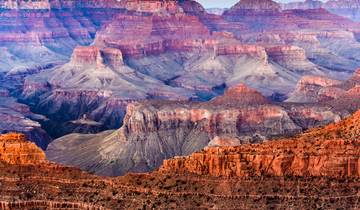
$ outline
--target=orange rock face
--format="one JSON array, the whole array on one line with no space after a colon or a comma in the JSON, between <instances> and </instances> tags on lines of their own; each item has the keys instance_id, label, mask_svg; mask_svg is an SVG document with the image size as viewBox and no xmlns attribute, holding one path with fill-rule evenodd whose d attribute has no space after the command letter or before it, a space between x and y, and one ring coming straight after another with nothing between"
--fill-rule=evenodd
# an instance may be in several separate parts
<instances>
[{"instance_id":1,"label":"orange rock face","mask_svg":"<svg viewBox=\"0 0 360 210\"><path fill-rule=\"evenodd\" d=\"M179 157L165 161L159 171L174 173L192 173L200 175L205 175L231 177L264 176L314 176L347 177L360 177L360 149L359 145L360 131L360 110L352 117L340 123L331 125L321 129L315 129L296 138L288 140L279 140L262 144L250 145L244 145L237 147L212 147L193 154L187 157Z\"/></svg>"},{"instance_id":2,"label":"orange rock face","mask_svg":"<svg viewBox=\"0 0 360 210\"><path fill-rule=\"evenodd\" d=\"M74 49L73 55L72 53L71 63L76 66L77 65L81 66L84 65L90 65L95 66L100 68L105 66L105 64L111 65L114 66L121 66L123 63L123 56L121 51L117 49L111 48L105 48L100 50L99 47L95 46L79 46Z\"/></svg>"},{"instance_id":3,"label":"orange rock face","mask_svg":"<svg viewBox=\"0 0 360 210\"><path fill-rule=\"evenodd\" d=\"M94 46L90 47L86 47L80 46L76 48L75 47L72 57L71 62L76 65L93 65L100 66L103 64L103 60L99 48Z\"/></svg>"},{"instance_id":4,"label":"orange rock face","mask_svg":"<svg viewBox=\"0 0 360 210\"><path fill-rule=\"evenodd\" d=\"M263 104L268 104L269 102L262 94L255 90L246 86L246 85L241 84L230 88L224 94L224 95L218 97L211 101L211 103L222 105L228 104L232 103L240 105L240 104L249 105L253 105L258 104L256 105Z\"/></svg>"},{"instance_id":5,"label":"orange rock face","mask_svg":"<svg viewBox=\"0 0 360 210\"><path fill-rule=\"evenodd\" d=\"M358 141L360 112L341 123L331 125L323 129L314 130L296 139L241 147L212 148L195 154L188 158L189 163L182 158L166 161L160 170L147 174L131 174L121 177L111 178L99 177L81 172L80 170L46 162L34 145L27 143L22 135L16 134L0 135L0 208L5 210L10 209L116 209L120 207L124 209L152 208L157 209L174 209L180 206L189 209L196 207L207 209L211 208L228 209L236 208L247 209L287 208L289 205L299 209L324 208L335 209L340 207L348 209L356 209L358 203L360 187L359 182L359 148ZM231 143L231 139L216 139L217 143L225 141Z\"/></svg>"},{"instance_id":6,"label":"orange rock face","mask_svg":"<svg viewBox=\"0 0 360 210\"><path fill-rule=\"evenodd\" d=\"M25 136L20 134L10 133L11 134L0 135L0 162L4 162L10 164L37 164L41 163L46 162L45 153L33 143L27 142Z\"/></svg>"},{"instance_id":7,"label":"orange rock face","mask_svg":"<svg viewBox=\"0 0 360 210\"><path fill-rule=\"evenodd\" d=\"M290 97L286 100L289 102L302 102L323 103L327 104L339 110L347 110L351 112L354 112L359 109L360 98L360 94L359 87L360 83L359 70L357 70L351 78L345 81L340 81L324 77L318 76L304 76L298 83L294 92L290 94Z\"/></svg>"}]
</instances>

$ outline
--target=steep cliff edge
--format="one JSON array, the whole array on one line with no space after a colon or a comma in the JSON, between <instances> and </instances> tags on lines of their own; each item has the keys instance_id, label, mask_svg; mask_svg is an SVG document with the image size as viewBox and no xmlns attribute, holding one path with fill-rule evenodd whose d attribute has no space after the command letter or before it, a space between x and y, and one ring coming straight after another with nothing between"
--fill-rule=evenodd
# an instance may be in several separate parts
<instances>
[{"instance_id":1,"label":"steep cliff edge","mask_svg":"<svg viewBox=\"0 0 360 210\"><path fill-rule=\"evenodd\" d=\"M360 177L360 150L358 141L360 137L360 112L357 112L351 117L337 124L330 125L320 129L315 129L298 137L288 140L280 140L254 145L244 145L237 147L211 147L195 153L187 157L179 157L169 160L165 160L163 165L159 171L180 174L192 173L200 175L205 175L231 177L264 176L312 176L351 177Z\"/></svg>"},{"instance_id":2,"label":"steep cliff edge","mask_svg":"<svg viewBox=\"0 0 360 210\"><path fill-rule=\"evenodd\" d=\"M32 144L27 142L22 135L17 134L5 135L0 136L0 205L1 209L47 209L51 208L62 209L115 209L120 206L124 209L155 208L170 209L185 208L215 208L228 209L235 208L249 209L286 208L290 206L301 209L323 208L330 209L342 208L351 209L357 208L360 188L359 183L359 150L358 146L359 130L359 112L351 118L340 123L329 126L324 129L317 129L291 140L284 140L249 146L214 148L199 152L188 158L177 158L173 160L166 161L160 170L146 174L131 174L121 177L111 178L94 176L75 169L43 161L43 153ZM184 164L185 160L195 161L191 166ZM249 161L240 158L252 156ZM12 152L9 157L7 151ZM247 163L254 163L254 167ZM213 172L207 169L214 168Z\"/></svg>"},{"instance_id":3,"label":"steep cliff edge","mask_svg":"<svg viewBox=\"0 0 360 210\"><path fill-rule=\"evenodd\" d=\"M21 164L19 165L26 164L39 164L47 162L44 152L34 144L27 141L25 135L13 133L8 133L10 134L0 135L0 162L4 162L8 164L14 164L12 165Z\"/></svg>"},{"instance_id":4,"label":"steep cliff edge","mask_svg":"<svg viewBox=\"0 0 360 210\"><path fill-rule=\"evenodd\" d=\"M303 102L307 102L323 104L327 104L339 110L347 110L353 112L359 109L360 101L360 96L359 87L360 83L359 70L356 70L352 77L345 81L340 81L324 77L312 76L306 76L301 79L298 83L295 90L289 95L288 102L293 102L298 103Z\"/></svg>"},{"instance_id":5,"label":"steep cliff edge","mask_svg":"<svg viewBox=\"0 0 360 210\"><path fill-rule=\"evenodd\" d=\"M315 9L322 8L326 9L332 13L341 16L348 18L354 21L360 21L360 1L356 0L331 0L324 2L316 0L305 0L307 1L303 1L293 2L281 4L282 8L282 9L289 10L296 10L300 9L302 10Z\"/></svg>"},{"instance_id":6,"label":"steep cliff edge","mask_svg":"<svg viewBox=\"0 0 360 210\"><path fill-rule=\"evenodd\" d=\"M96 135L81 135L75 134L62 137L50 144L46 152L49 159L56 162L80 167L85 170L104 175L120 175L130 171L137 172L150 171L160 166L163 160L174 156L190 154L211 144L229 143L218 139L236 139L229 144L239 144L255 142L259 143L269 138L295 134L312 127L322 125L339 120L343 115L339 112L334 112L331 108L324 106L272 104L258 92L241 84L228 89L223 96L218 97L211 101L206 103L150 101L128 105L123 125L120 129L112 133L103 133ZM79 148L88 148L80 151Z\"/></svg>"}]
</instances>

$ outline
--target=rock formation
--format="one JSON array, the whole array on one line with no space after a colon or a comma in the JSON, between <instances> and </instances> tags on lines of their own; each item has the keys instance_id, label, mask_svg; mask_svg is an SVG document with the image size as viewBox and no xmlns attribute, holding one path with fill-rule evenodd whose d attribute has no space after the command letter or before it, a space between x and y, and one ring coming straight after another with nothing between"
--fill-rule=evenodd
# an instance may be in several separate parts
<instances>
[{"instance_id":1,"label":"rock formation","mask_svg":"<svg viewBox=\"0 0 360 210\"><path fill-rule=\"evenodd\" d=\"M313 76L304 76L298 83L295 91L291 94L289 99L286 101L293 102L319 102L323 96L323 98L338 98L344 91L344 90L332 88L330 89L331 86L335 86L341 84L341 81L339 81L331 79L325 77Z\"/></svg>"},{"instance_id":2,"label":"rock formation","mask_svg":"<svg viewBox=\"0 0 360 210\"><path fill-rule=\"evenodd\" d=\"M0 162L14 165L21 164L19 165L28 164L40 164L46 162L45 153L39 148L34 144L27 141L25 135L18 134L14 133L8 133L10 134L0 135Z\"/></svg>"},{"instance_id":3,"label":"rock formation","mask_svg":"<svg viewBox=\"0 0 360 210\"><path fill-rule=\"evenodd\" d=\"M301 9L304 10L314 9L318 9L323 7L323 3L322 1L314 0L304 0L306 1L292 2L281 4L283 10Z\"/></svg>"},{"instance_id":4,"label":"rock formation","mask_svg":"<svg viewBox=\"0 0 360 210\"><path fill-rule=\"evenodd\" d=\"M11 1L16 6L3 10L0 19L0 41L3 47L0 51L1 58L0 71L5 71L8 77L20 76L25 77L21 100L29 105L35 112L46 115L50 120L46 127L49 132L60 126L70 128L73 121L80 122L84 115L97 125L88 129L89 133L100 130L120 128L126 105L130 102L147 99L168 99L209 100L223 91L224 87L242 83L252 86L266 96L279 95L286 97L303 75L329 75L341 78L348 76L356 66L360 66L356 30L358 25L350 21L331 14L324 10L298 11L281 11L279 4L269 0L250 1L242 0L222 16L209 14L200 4L194 1L117 1L113 0L101 1L71 1L53 0L48 2L50 9L40 9L35 5L47 2ZM57 137L75 130L84 130L89 125L80 125L76 128L50 135ZM24 4L33 5L33 9L22 9ZM70 113L64 119L64 113Z\"/></svg>"},{"instance_id":5,"label":"rock formation","mask_svg":"<svg viewBox=\"0 0 360 210\"><path fill-rule=\"evenodd\" d=\"M329 0L324 4L324 8L334 13L351 19L355 21L360 21L360 1L358 0L336 0L338 1L333 0Z\"/></svg>"},{"instance_id":6,"label":"rock formation","mask_svg":"<svg viewBox=\"0 0 360 210\"><path fill-rule=\"evenodd\" d=\"M303 130L340 120L343 113L333 111L330 107L313 105L272 104L258 92L243 85L239 85L229 89L224 95L205 103L173 102L151 101L140 103L135 103L128 105L123 125L118 131L111 131L94 135L81 135L75 134L62 137L50 144L46 152L49 159L56 162L74 166L103 175L120 175L130 171L141 172L153 170L161 164L164 159L180 155L190 154L207 146L221 143L221 139L238 139L230 142L224 141L224 145L235 143L239 144L255 142L262 142L266 139L299 133ZM84 151L77 148L89 148Z\"/></svg>"},{"instance_id":7,"label":"rock formation","mask_svg":"<svg viewBox=\"0 0 360 210\"><path fill-rule=\"evenodd\" d=\"M271 0L253 0L255 1L247 0L241 0L236 4L228 11L226 11L226 15L238 13L236 15L250 14L253 15L257 13L268 14L276 13L280 11L280 5L275 2Z\"/></svg>"},{"instance_id":8,"label":"rock formation","mask_svg":"<svg viewBox=\"0 0 360 210\"><path fill-rule=\"evenodd\" d=\"M351 117L337 124L331 125L321 129L315 129L298 137L288 140L281 140L255 145L245 145L237 147L212 147L193 154L188 157L179 157L165 161L160 171L179 174L190 173L201 175L221 176L230 177L264 176L268 175L273 176L313 176L342 177L360 177L359 164L360 151L358 147L360 112L357 112Z\"/></svg>"},{"instance_id":9,"label":"rock formation","mask_svg":"<svg viewBox=\"0 0 360 210\"><path fill-rule=\"evenodd\" d=\"M110 178L98 177L84 173L74 168L70 168L44 161L43 153L32 144L24 141L23 136L13 134L0 137L1 146L0 151L0 205L1 209L26 208L58 208L114 209L120 206L125 209L152 208L176 208L180 205L184 208L218 208L225 209L234 208L255 209L276 208L286 208L290 205L296 208L344 208L349 209L356 208L359 197L359 151L358 146L360 113L358 111L354 116L342 122L308 132L295 138L269 142L255 145L245 145L237 147L223 147L207 148L188 157L179 157L165 161L162 167L157 171L147 174L129 174L122 177ZM9 157L7 151L12 151Z\"/></svg>"},{"instance_id":10,"label":"rock formation","mask_svg":"<svg viewBox=\"0 0 360 210\"><path fill-rule=\"evenodd\" d=\"M323 8L337 15L345 17L350 19L354 21L360 21L360 2L357 0L329 0L325 2L314 0L304 0L306 1L293 2L282 4L282 9L289 10L293 10L302 9L300 10L316 9Z\"/></svg>"},{"instance_id":11,"label":"rock formation","mask_svg":"<svg viewBox=\"0 0 360 210\"><path fill-rule=\"evenodd\" d=\"M327 78L321 77L307 76L302 78L299 82L294 92L290 94L290 97L286 100L289 102L304 102L321 103L328 104L335 108L339 110L347 110L353 112L360 108L358 103L360 94L358 91L358 88L360 84L359 75L358 77L359 71L358 69L351 78L345 81L339 81Z\"/></svg>"},{"instance_id":12,"label":"rock formation","mask_svg":"<svg viewBox=\"0 0 360 210\"><path fill-rule=\"evenodd\" d=\"M52 140L49 136L43 129L38 121L46 120L42 115L36 115L31 112L29 107L23 104L18 103L14 98L6 96L0 96L0 133L17 132L21 132L25 134L27 138L36 144L43 149L46 149L47 146Z\"/></svg>"}]
</instances>

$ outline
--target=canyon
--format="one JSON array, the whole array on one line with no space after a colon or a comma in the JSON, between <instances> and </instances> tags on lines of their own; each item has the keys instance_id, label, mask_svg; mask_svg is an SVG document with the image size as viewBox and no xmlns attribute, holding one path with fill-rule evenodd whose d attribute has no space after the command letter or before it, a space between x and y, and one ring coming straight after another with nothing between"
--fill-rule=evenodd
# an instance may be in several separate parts
<instances>
[{"instance_id":1,"label":"canyon","mask_svg":"<svg viewBox=\"0 0 360 210\"><path fill-rule=\"evenodd\" d=\"M201 175L209 175L219 177L229 177L274 176L297 176L356 177L360 177L359 164L359 150L358 146L359 130L359 121L360 112L356 112L353 116L335 125L333 124L324 128L314 129L290 140L284 139L253 145L244 145L237 147L210 147L186 157L178 157L165 161L159 171L180 174L191 173Z\"/></svg>"},{"instance_id":2,"label":"canyon","mask_svg":"<svg viewBox=\"0 0 360 210\"><path fill-rule=\"evenodd\" d=\"M1 78L6 84L2 88L6 102L2 105L7 120L1 127L1 133L16 131L25 133L29 139L45 150L53 140L47 152L50 159L77 166L90 171L108 175L117 175L132 171L149 171L159 166L164 159L179 155L188 155L210 144L219 144L219 139L237 137L238 141L229 140L231 145L240 143L261 142L265 139L285 135L292 135L314 127L337 121L356 111L359 104L356 85L344 88L318 84L310 84L309 77L321 82L319 78L329 77L329 81L339 78L338 86L342 86L360 65L360 44L357 40L359 23L333 14L319 7L306 10L282 10L281 5L271 0L241 1L220 15L210 14L196 1L101 1L57 1L33 2L13 1L2 1L0 41L4 59L1 63ZM82 156L92 151L97 156L70 158L76 162L68 162L68 151L77 151L79 141L90 147L89 151L73 153ZM245 91L230 97L232 88ZM15 106L23 106L22 111L14 110ZM64 152L65 144L74 145ZM131 160L129 165L123 165L125 159ZM251 120L249 112L257 118ZM126 142L125 146L119 142Z\"/></svg>"},{"instance_id":3,"label":"canyon","mask_svg":"<svg viewBox=\"0 0 360 210\"><path fill-rule=\"evenodd\" d=\"M226 141L220 139L234 139L230 145L236 145L252 143L260 143L266 140L275 139L281 136L290 136L311 128L338 121L350 114L352 110L342 109L336 109L324 104L309 104L273 103L256 91L241 84L227 90L224 94L208 102L176 102L150 101L132 104L128 105L123 125L119 130L106 132L98 134L71 134L60 138L51 143L46 151L47 157L52 161L77 167L100 175L113 176L123 175L129 172L145 172L153 170L160 166L163 160L180 155L188 155L209 145L215 144L221 146L221 141L226 145Z\"/></svg>"},{"instance_id":4,"label":"canyon","mask_svg":"<svg viewBox=\"0 0 360 210\"><path fill-rule=\"evenodd\" d=\"M233 147L210 147L186 157L178 157L168 160L156 171L144 174L129 174L125 176L113 178L93 176L77 169L52 163L46 160L43 152L32 143L26 141L25 136L18 134L0 135L0 166L1 170L0 177L0 204L2 209L20 209L24 207L41 208L112 209L121 207L126 209L143 208L176 208L180 205L187 208L239 208L284 208L290 205L299 208L356 208L359 188L359 150L358 146L359 130L359 111L341 122L321 128L317 128L293 138L267 142L262 144L244 145Z\"/></svg>"},{"instance_id":5,"label":"canyon","mask_svg":"<svg viewBox=\"0 0 360 210\"><path fill-rule=\"evenodd\" d=\"M42 125L53 139L74 132L90 133L119 128L123 123L127 104L138 101L154 99L173 100L207 101L223 92L225 88L243 83L276 100L283 100L289 97L296 84L303 76L310 75L328 76L336 78L349 78L355 69L360 66L359 51L360 45L356 37L358 24L332 14L324 10L288 11L281 11L280 5L271 1L242 1L221 15L208 14L201 5L193 1L167 1L163 4L144 1L124 1L111 4L85 1L81 3L58 3L50 2L50 8L44 17L38 15L36 9L29 15L27 10L17 9L16 15L22 14L25 18L32 17L30 21L38 21L41 28L34 28L30 33L35 33L54 30L63 32L62 36L43 39L39 34L35 42L30 44L50 52L43 53L46 58L41 58L42 62L48 60L43 67L19 69L18 64L12 60L8 61L18 67L6 71L7 78L24 73L22 93L17 96L21 102L26 103L35 113L45 115L49 120ZM7 57L16 58L16 53L13 49ZM55 23L50 26L48 17ZM269 12L274 18L269 19ZM11 39L7 42L11 47ZM19 22L19 28L24 27ZM51 129L58 127L65 129ZM133 34L140 35L134 38Z\"/></svg>"},{"instance_id":6,"label":"canyon","mask_svg":"<svg viewBox=\"0 0 360 210\"><path fill-rule=\"evenodd\" d=\"M359 2L355 0L330 0L325 3L313 0L284 4L269 0L242 0L226 10L207 9L194 0L101 0L0 0L0 209L175 209L179 207L193 209L270 209L274 208L315 209L358 209L359 192L360 82L360 43Z\"/></svg>"},{"instance_id":7,"label":"canyon","mask_svg":"<svg viewBox=\"0 0 360 210\"><path fill-rule=\"evenodd\" d=\"M345 17L351 19L355 21L360 21L360 2L357 0L329 0L325 2L314 0L306 0L304 1L294 2L282 4L282 9L288 10L299 9L303 10L312 9L316 9L323 8L337 15Z\"/></svg>"}]
</instances>

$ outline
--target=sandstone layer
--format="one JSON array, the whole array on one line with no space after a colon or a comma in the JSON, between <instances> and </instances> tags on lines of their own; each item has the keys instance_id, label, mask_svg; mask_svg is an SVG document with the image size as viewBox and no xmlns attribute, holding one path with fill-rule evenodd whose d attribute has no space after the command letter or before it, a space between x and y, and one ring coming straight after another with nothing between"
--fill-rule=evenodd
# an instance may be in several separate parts
<instances>
[{"instance_id":1,"label":"sandstone layer","mask_svg":"<svg viewBox=\"0 0 360 210\"><path fill-rule=\"evenodd\" d=\"M31 112L29 107L23 104L17 102L14 98L7 96L0 96L0 133L17 132L21 132L25 134L27 138L36 144L43 149L46 149L47 146L52 140L42 127L38 121L45 120L43 116L34 114Z\"/></svg>"},{"instance_id":2,"label":"sandstone layer","mask_svg":"<svg viewBox=\"0 0 360 210\"><path fill-rule=\"evenodd\" d=\"M351 117L337 124L330 125L320 129L315 129L297 137L289 140L280 139L276 141L253 145L244 145L237 147L212 147L193 154L187 157L179 157L165 161L160 171L179 174L190 173L201 175L221 176L230 177L265 176L306 176L345 177L360 177L360 164L359 166L360 150L358 142L360 136L359 127L360 112L357 112Z\"/></svg>"},{"instance_id":3,"label":"sandstone layer","mask_svg":"<svg viewBox=\"0 0 360 210\"><path fill-rule=\"evenodd\" d=\"M180 157L166 161L160 170L147 174L129 174L123 177L111 178L99 177L87 174L75 169L54 164L44 161L43 153L31 143L26 143L22 136L13 134L0 137L4 150L0 150L0 185L0 205L2 209L20 209L29 208L44 209L49 208L66 209L70 208L81 209L105 209L170 208L174 209L185 208L216 208L227 209L232 208L257 209L294 207L303 209L324 208L331 209L338 208L357 209L359 194L359 168L358 164L359 152L358 144L359 132L359 111L354 116L342 122L320 129L316 129L295 138L254 145L246 145L238 147L208 148L189 157ZM11 151L11 157L2 158L6 151Z\"/></svg>"},{"instance_id":4,"label":"sandstone layer","mask_svg":"<svg viewBox=\"0 0 360 210\"><path fill-rule=\"evenodd\" d=\"M293 2L282 4L282 9L295 10L302 9L300 10L316 9L323 8L337 15L345 17L353 20L354 21L360 21L360 2L357 0L330 0L325 2L313 0L306 0L302 2Z\"/></svg>"},{"instance_id":5,"label":"sandstone layer","mask_svg":"<svg viewBox=\"0 0 360 210\"><path fill-rule=\"evenodd\" d=\"M297 85L297 86L293 93L291 93L289 99L286 100L289 102L307 102L323 104L328 104L337 109L346 109L353 112L359 109L359 91L358 91L360 83L359 76L359 70L356 70L352 77L345 81L339 81L324 77L308 76L302 78Z\"/></svg>"},{"instance_id":6,"label":"sandstone layer","mask_svg":"<svg viewBox=\"0 0 360 210\"><path fill-rule=\"evenodd\" d=\"M46 152L49 159L56 162L79 167L85 170L104 175L121 175L130 171L137 172L150 171L160 166L163 160L179 155L188 155L209 145L224 143L225 144L261 143L266 139L295 134L307 129L337 121L350 112L344 111L334 111L330 106L284 104L273 104L258 92L242 84L231 88L223 95L208 102L202 103L151 101L140 103L135 103L128 105L123 125L119 130L106 132L95 135L84 135L74 134L62 137L50 144ZM236 139L230 143L217 139L230 139ZM79 148L88 148L80 151Z\"/></svg>"},{"instance_id":7,"label":"sandstone layer","mask_svg":"<svg viewBox=\"0 0 360 210\"><path fill-rule=\"evenodd\" d=\"M300 78L306 75L328 75L338 78L344 78L350 75L356 67L360 66L360 46L357 40L356 29L359 25L321 9L304 11L281 11L279 4L269 0L249 1L241 1L221 16L210 14L196 1L90 1L49 1L51 9L22 9L17 6L5 10L0 19L1 31L0 36L5 47L0 52L4 62L0 64L8 76L21 75L25 77L21 100L27 104L37 113L43 114L50 119L44 127L55 138L74 131L90 133L102 130L119 128L122 124L126 105L131 102L150 99L183 100L209 100L223 92L225 87L243 83L251 85L263 94L279 101L285 100ZM73 121L81 122L84 117L98 125L92 127L87 124L73 125ZM16 1L16 5L22 5L23 1ZM63 127L68 129L52 129L57 127Z\"/></svg>"}]
</instances>

